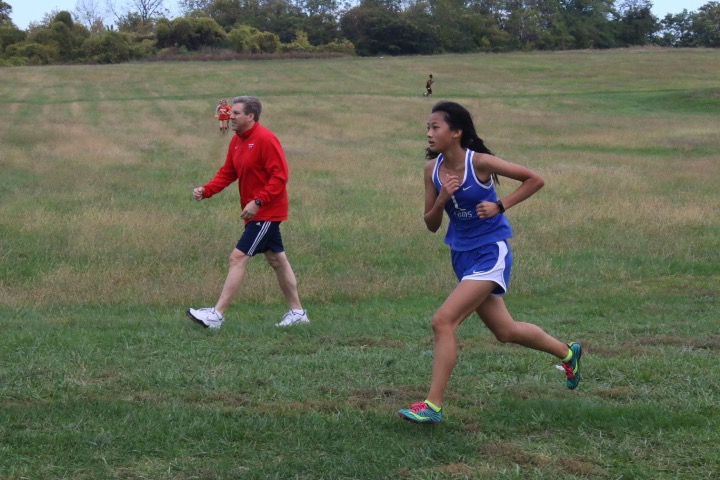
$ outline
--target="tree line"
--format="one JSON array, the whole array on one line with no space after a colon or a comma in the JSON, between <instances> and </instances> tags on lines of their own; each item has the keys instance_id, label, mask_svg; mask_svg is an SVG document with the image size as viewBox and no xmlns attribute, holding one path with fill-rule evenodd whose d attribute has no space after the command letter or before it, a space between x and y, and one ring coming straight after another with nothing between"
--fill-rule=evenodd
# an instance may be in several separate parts
<instances>
[{"instance_id":1,"label":"tree line","mask_svg":"<svg viewBox=\"0 0 720 480\"><path fill-rule=\"evenodd\" d=\"M504 52L522 50L600 49L650 45L681 47L720 47L720 3L712 0L695 11L667 15L661 20L651 13L651 0L624 0L616 6L614 0L361 0L357 3L342 3L338 0L178 0L183 15L169 19L162 0L130 0L123 12L113 8L114 22L107 25L96 0L78 0L75 12L62 11L47 13L44 19L21 31L12 21L12 5L0 0L0 65L37 65L59 63L112 63L202 54L217 59L228 53L251 55L259 54L354 55L366 56L389 55L420 55L469 52Z\"/></svg>"}]
</instances>

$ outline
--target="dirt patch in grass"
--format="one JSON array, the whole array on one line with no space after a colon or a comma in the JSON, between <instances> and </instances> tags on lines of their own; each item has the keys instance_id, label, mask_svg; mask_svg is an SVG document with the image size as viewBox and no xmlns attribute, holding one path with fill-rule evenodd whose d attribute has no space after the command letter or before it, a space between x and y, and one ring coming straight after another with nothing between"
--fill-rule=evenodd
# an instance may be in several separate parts
<instances>
[{"instance_id":1,"label":"dirt patch in grass","mask_svg":"<svg viewBox=\"0 0 720 480\"><path fill-rule=\"evenodd\" d=\"M521 467L535 468L539 468L547 470L555 468L569 474L586 476L594 478L604 478L605 474L596 465L576 459L563 456L558 458L554 458L542 453L527 452L516 446L508 443L496 443L494 444L489 444L479 447L478 452L481 456L486 457L493 463L497 463L509 465L515 464Z\"/></svg>"},{"instance_id":2,"label":"dirt patch in grass","mask_svg":"<svg viewBox=\"0 0 720 480\"><path fill-rule=\"evenodd\" d=\"M559 468L568 474L578 475L590 478L604 478L608 476L598 468L598 467L590 463L571 458L562 458L557 461Z\"/></svg>"},{"instance_id":3,"label":"dirt patch in grass","mask_svg":"<svg viewBox=\"0 0 720 480\"><path fill-rule=\"evenodd\" d=\"M599 344L592 347L592 349L586 349L583 344L585 355L589 350L592 355L609 358L615 357L634 356L632 357L641 356L639 357L653 355L653 350L649 348L632 343L625 343L627 344L615 345L601 345Z\"/></svg>"},{"instance_id":4,"label":"dirt patch in grass","mask_svg":"<svg viewBox=\"0 0 720 480\"><path fill-rule=\"evenodd\" d=\"M633 388L628 386L620 387L602 388L596 389L596 394L601 397L613 400L630 400L638 398L641 394Z\"/></svg>"},{"instance_id":5,"label":"dirt patch in grass","mask_svg":"<svg viewBox=\"0 0 720 480\"><path fill-rule=\"evenodd\" d=\"M362 347L400 348L405 347L406 341L387 339L363 337L357 338L343 338L324 336L320 338L320 344L328 344L337 346Z\"/></svg>"},{"instance_id":6,"label":"dirt patch in grass","mask_svg":"<svg viewBox=\"0 0 720 480\"><path fill-rule=\"evenodd\" d=\"M496 444L490 444L479 447L478 451L480 455L490 457L494 463L515 464L522 466L541 467L548 465L552 460L545 455L529 453L524 451L518 447L508 443L498 443Z\"/></svg>"},{"instance_id":7,"label":"dirt patch in grass","mask_svg":"<svg viewBox=\"0 0 720 480\"><path fill-rule=\"evenodd\" d=\"M640 345L659 346L675 346L714 350L720 350L720 335L710 335L706 337L684 337L676 335L659 335L655 336L647 336L638 338L633 342Z\"/></svg>"}]
</instances>

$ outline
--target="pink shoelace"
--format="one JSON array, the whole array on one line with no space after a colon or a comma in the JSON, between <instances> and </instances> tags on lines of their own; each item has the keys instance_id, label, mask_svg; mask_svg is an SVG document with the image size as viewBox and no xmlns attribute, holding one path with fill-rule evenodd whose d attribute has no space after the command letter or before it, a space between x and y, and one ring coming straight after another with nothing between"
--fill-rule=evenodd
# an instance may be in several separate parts
<instances>
[{"instance_id":1,"label":"pink shoelace","mask_svg":"<svg viewBox=\"0 0 720 480\"><path fill-rule=\"evenodd\" d=\"M420 402L411 405L410 410L411 412L416 413L429 408L429 406L424 402Z\"/></svg>"}]
</instances>

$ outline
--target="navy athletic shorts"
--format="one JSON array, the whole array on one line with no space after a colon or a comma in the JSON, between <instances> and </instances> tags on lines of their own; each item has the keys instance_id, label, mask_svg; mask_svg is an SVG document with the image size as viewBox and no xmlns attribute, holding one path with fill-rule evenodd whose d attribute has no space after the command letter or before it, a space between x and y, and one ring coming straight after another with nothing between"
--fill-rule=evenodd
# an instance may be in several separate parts
<instances>
[{"instance_id":1,"label":"navy athletic shorts","mask_svg":"<svg viewBox=\"0 0 720 480\"><path fill-rule=\"evenodd\" d=\"M280 231L280 222L264 221L251 221L245 225L245 229L241 237L237 243L236 248L249 256L270 251L277 253L283 252L284 248Z\"/></svg>"}]
</instances>

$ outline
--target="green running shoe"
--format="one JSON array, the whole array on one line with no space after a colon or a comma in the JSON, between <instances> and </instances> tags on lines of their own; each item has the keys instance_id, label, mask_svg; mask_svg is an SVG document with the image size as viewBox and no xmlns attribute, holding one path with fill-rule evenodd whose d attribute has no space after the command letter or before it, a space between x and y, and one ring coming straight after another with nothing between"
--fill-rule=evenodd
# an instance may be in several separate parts
<instances>
[{"instance_id":1,"label":"green running shoe","mask_svg":"<svg viewBox=\"0 0 720 480\"><path fill-rule=\"evenodd\" d=\"M408 409L402 409L398 412L398 416L408 421L415 423L434 424L442 422L442 416L441 409L436 409L425 401L414 404Z\"/></svg>"},{"instance_id":2,"label":"green running shoe","mask_svg":"<svg viewBox=\"0 0 720 480\"><path fill-rule=\"evenodd\" d=\"M566 385L568 389L573 390L578 386L582 377L580 371L580 367L582 352L582 347L580 343L572 342L569 346L573 353L573 355L569 362L563 362L562 366L567 376Z\"/></svg>"}]
</instances>

